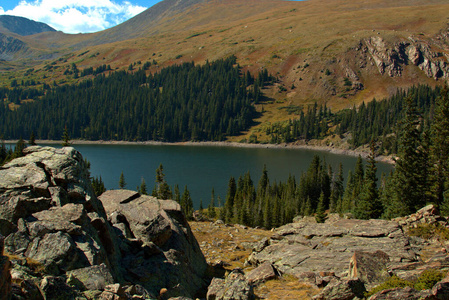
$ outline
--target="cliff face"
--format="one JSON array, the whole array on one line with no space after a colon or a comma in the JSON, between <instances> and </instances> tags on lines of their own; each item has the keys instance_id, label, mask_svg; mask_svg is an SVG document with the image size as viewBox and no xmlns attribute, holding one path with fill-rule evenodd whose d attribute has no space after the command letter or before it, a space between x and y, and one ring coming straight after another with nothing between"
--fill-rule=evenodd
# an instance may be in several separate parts
<instances>
[{"instance_id":1,"label":"cliff face","mask_svg":"<svg viewBox=\"0 0 449 300\"><path fill-rule=\"evenodd\" d=\"M14 160L0 168L0 233L5 236L5 251L12 261L13 296L26 299L66 299L75 297L90 298L94 295L107 297L157 296L162 288L167 289L167 295L192 297L203 284L202 277L206 268L205 260L178 205L172 201L162 201L149 197L141 197L135 192L111 191L104 197L106 212L102 202L93 193L85 163L80 153L71 147L60 149L36 146L24 149L25 156Z\"/></svg>"},{"instance_id":2,"label":"cliff face","mask_svg":"<svg viewBox=\"0 0 449 300\"><path fill-rule=\"evenodd\" d=\"M430 41L421 40L420 38L410 36L407 40L400 40L393 43L389 43L380 37L376 36L362 40L356 50L367 55L363 57L370 62L372 61L377 67L380 74L387 74L391 77L398 77L402 76L405 65L412 65L416 66L424 72L429 78L438 79L449 79L449 67L448 63L449 57L449 31L445 31Z\"/></svg>"},{"instance_id":3,"label":"cliff face","mask_svg":"<svg viewBox=\"0 0 449 300\"><path fill-rule=\"evenodd\" d=\"M23 42L11 36L8 36L4 34L0 33L0 59L5 60L12 60L21 53L22 53L28 49L27 45Z\"/></svg>"}]
</instances>

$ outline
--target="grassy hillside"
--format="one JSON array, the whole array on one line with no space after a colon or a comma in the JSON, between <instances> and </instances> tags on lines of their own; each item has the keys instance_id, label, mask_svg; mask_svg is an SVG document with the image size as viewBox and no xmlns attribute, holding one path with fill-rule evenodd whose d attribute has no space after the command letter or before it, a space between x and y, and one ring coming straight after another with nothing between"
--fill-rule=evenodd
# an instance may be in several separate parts
<instances>
[{"instance_id":1,"label":"grassy hillside","mask_svg":"<svg viewBox=\"0 0 449 300\"><path fill-rule=\"evenodd\" d=\"M202 63L235 54L244 71L248 70L257 74L261 68L265 68L280 81L264 92L270 99L262 106L265 112L259 120L260 124L292 118L282 107L289 106L301 107L316 102L325 103L334 110L350 107L377 98L382 98L392 94L397 89L419 83L432 85L444 83L447 79L442 76L436 80L415 65L403 61L400 76L391 76L386 72L382 73L369 46L372 41L380 38L384 49L374 48L380 56L390 54L399 43L415 45L428 45L432 56L443 63L448 63L449 52L447 14L449 2L440 0L403 0L399 1L373 0L358 1L338 0L280 1L265 0L179 1L165 0L127 22L102 32L91 34L68 35L49 32L22 38L30 48L42 58L48 57L53 59L45 61L29 59L17 62L0 63L0 84L8 85L13 78L32 78L41 82L64 84L76 82L74 78L62 75L74 62L79 70L109 64L114 69L127 69L131 63L137 68L146 62L153 62L149 72L156 72L162 67L187 61ZM353 86L349 85L345 78L349 79ZM7 63L9 71L4 73ZM30 65L34 70L29 73Z\"/></svg>"}]
</instances>

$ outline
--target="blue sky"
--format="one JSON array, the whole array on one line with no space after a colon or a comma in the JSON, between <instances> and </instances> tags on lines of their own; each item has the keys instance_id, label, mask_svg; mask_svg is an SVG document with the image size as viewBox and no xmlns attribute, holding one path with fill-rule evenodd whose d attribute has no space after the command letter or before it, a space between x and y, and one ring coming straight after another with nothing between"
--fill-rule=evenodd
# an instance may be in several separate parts
<instances>
[{"instance_id":1,"label":"blue sky","mask_svg":"<svg viewBox=\"0 0 449 300\"><path fill-rule=\"evenodd\" d=\"M25 17L36 21L43 22L58 30L68 33L83 33L94 32L106 29L128 20L161 0L59 0L1 0L0 5L0 15L5 14Z\"/></svg>"}]
</instances>

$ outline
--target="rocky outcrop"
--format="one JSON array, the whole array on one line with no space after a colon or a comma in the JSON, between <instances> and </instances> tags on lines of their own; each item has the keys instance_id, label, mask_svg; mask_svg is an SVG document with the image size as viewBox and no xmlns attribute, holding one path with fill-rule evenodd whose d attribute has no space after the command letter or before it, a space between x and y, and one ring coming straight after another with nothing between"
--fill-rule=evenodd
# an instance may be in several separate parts
<instances>
[{"instance_id":1,"label":"rocky outcrop","mask_svg":"<svg viewBox=\"0 0 449 300\"><path fill-rule=\"evenodd\" d=\"M341 280L334 279L316 296L312 299L317 300L343 300L362 299L366 290L363 282L359 279L349 279Z\"/></svg>"},{"instance_id":2,"label":"rocky outcrop","mask_svg":"<svg viewBox=\"0 0 449 300\"><path fill-rule=\"evenodd\" d=\"M369 54L369 60L372 60L381 74L387 74L391 77L397 77L402 76L403 70L406 65L415 65L425 73L428 77L436 79L442 78L449 79L449 69L448 58L444 57L443 53L433 50L432 44L441 44L438 48L449 48L447 44L444 44L443 39L437 37L438 42L434 41L427 41L421 40L415 37L411 37L407 40L397 40L393 43L389 43L379 36L373 36L362 41L356 50Z\"/></svg>"},{"instance_id":3,"label":"rocky outcrop","mask_svg":"<svg viewBox=\"0 0 449 300\"><path fill-rule=\"evenodd\" d=\"M21 53L25 52L28 50L28 46L22 41L16 38L0 33L0 59L8 61L13 60Z\"/></svg>"},{"instance_id":4,"label":"rocky outcrop","mask_svg":"<svg viewBox=\"0 0 449 300\"><path fill-rule=\"evenodd\" d=\"M0 216L1 232L5 237L5 251L11 255L12 291L16 299L64 299L83 298L126 299L136 295L153 299L165 287L168 296L194 296L198 289L206 285L202 278L207 265L177 202L162 201L129 191L110 191L102 197L104 204L94 195L85 163L80 153L70 147L59 149L35 146L24 149L24 156L0 167Z\"/></svg>"},{"instance_id":5,"label":"rocky outcrop","mask_svg":"<svg viewBox=\"0 0 449 300\"><path fill-rule=\"evenodd\" d=\"M248 262L253 265L259 265L265 262L270 262L281 273L289 274L297 277L306 272L332 272L339 277L346 277L348 273L348 263L356 251L372 252L381 249L389 256L391 261L401 264L416 261L417 257L416 249L411 246L409 238L404 234L402 229L396 221L372 220L367 221L346 219L340 219L336 221L322 224L316 224L304 222L289 224L276 229L275 233L269 241L263 241L249 257Z\"/></svg>"},{"instance_id":6,"label":"rocky outcrop","mask_svg":"<svg viewBox=\"0 0 449 300\"><path fill-rule=\"evenodd\" d=\"M255 298L252 286L246 279L244 274L241 269L235 269L225 278L227 279L214 278L209 286L207 294L207 300L224 300L228 299L243 300L250 300Z\"/></svg>"},{"instance_id":7,"label":"rocky outcrop","mask_svg":"<svg viewBox=\"0 0 449 300\"><path fill-rule=\"evenodd\" d=\"M8 258L3 255L4 245L4 238L0 233L0 300L6 300L11 298L11 283L10 266L10 262Z\"/></svg>"},{"instance_id":8,"label":"rocky outcrop","mask_svg":"<svg viewBox=\"0 0 449 300\"><path fill-rule=\"evenodd\" d=\"M106 192L99 197L104 206L110 221L121 238L122 263L127 271L127 279L133 282L138 282L147 289L155 292L165 288L168 296L177 296L181 295L193 297L196 291L205 285L203 278L204 273L207 267L206 261L177 202L169 200L159 200L153 197L141 195L133 191L119 190Z\"/></svg>"},{"instance_id":9,"label":"rocky outcrop","mask_svg":"<svg viewBox=\"0 0 449 300\"><path fill-rule=\"evenodd\" d=\"M387 269L390 259L388 255L382 251L379 250L373 253L369 252L355 251L354 255L351 258L349 264L349 278L357 278L361 279L364 283L371 286L382 283L387 280L390 276Z\"/></svg>"}]
</instances>

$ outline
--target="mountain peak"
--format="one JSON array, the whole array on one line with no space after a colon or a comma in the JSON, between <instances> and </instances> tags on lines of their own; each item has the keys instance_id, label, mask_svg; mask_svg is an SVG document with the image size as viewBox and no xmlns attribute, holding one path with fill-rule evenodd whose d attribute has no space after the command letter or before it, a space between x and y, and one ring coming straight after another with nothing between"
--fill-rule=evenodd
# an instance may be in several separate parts
<instances>
[{"instance_id":1,"label":"mountain peak","mask_svg":"<svg viewBox=\"0 0 449 300\"><path fill-rule=\"evenodd\" d=\"M23 36L33 35L39 33L51 31L56 31L55 29L44 23L38 22L22 17L7 15L0 15L0 32L8 33L13 33L18 35Z\"/></svg>"}]
</instances>

